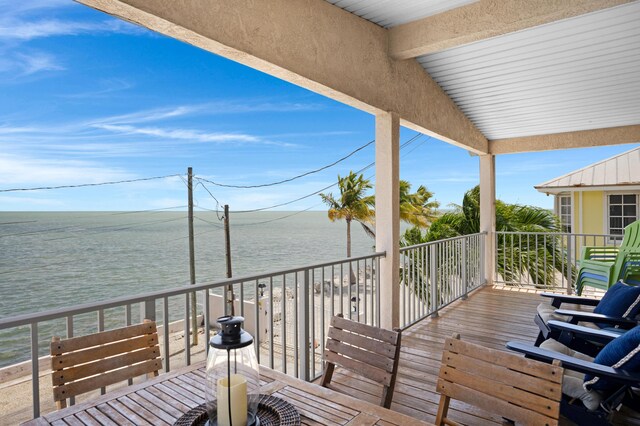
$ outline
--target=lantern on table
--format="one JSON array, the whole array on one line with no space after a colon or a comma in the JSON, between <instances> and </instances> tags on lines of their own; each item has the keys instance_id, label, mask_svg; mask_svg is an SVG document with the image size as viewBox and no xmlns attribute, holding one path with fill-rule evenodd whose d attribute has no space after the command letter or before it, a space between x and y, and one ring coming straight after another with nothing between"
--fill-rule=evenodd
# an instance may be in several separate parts
<instances>
[{"instance_id":1,"label":"lantern on table","mask_svg":"<svg viewBox=\"0 0 640 426\"><path fill-rule=\"evenodd\" d=\"M260 425L257 413L259 398L259 376L258 363L252 336L242 329L244 317L222 316L217 321L220 326L220 332L210 339L206 373L207 378L206 395L206 406L209 418L208 425L231 426Z\"/></svg>"}]
</instances>

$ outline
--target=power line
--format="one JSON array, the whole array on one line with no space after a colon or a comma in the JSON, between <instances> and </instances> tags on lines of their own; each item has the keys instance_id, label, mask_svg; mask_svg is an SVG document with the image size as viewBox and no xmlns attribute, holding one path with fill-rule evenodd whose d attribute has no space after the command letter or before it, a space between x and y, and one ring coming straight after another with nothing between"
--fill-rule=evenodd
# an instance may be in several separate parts
<instances>
[{"instance_id":1,"label":"power line","mask_svg":"<svg viewBox=\"0 0 640 426\"><path fill-rule=\"evenodd\" d=\"M215 201L216 203L216 208L215 212L217 217L219 221L223 221L224 217L221 217L219 213L219 207L221 203L219 201L212 193L200 180L196 186L201 185L209 194ZM200 178L195 178L198 179Z\"/></svg>"},{"instance_id":2,"label":"power line","mask_svg":"<svg viewBox=\"0 0 640 426\"><path fill-rule=\"evenodd\" d=\"M11 192L24 191L47 190L63 189L72 188L86 187L97 186L110 185L135 182L155 180L181 176L180 174L174 174L172 175L158 176L152 177L133 179L117 181L111 181L96 183L90 183L71 185L51 186L43 187L21 188L4 189L0 189L0 193Z\"/></svg>"},{"instance_id":3,"label":"power line","mask_svg":"<svg viewBox=\"0 0 640 426\"><path fill-rule=\"evenodd\" d=\"M317 204L302 210L280 217L272 219L259 222L244 224L237 224L233 226L235 227L250 226L257 225L274 222L276 221L285 219L299 214L310 210L315 207L319 206L321 203Z\"/></svg>"},{"instance_id":4,"label":"power line","mask_svg":"<svg viewBox=\"0 0 640 426\"><path fill-rule=\"evenodd\" d=\"M287 183L292 181L309 175L314 174L334 166L339 163L347 159L363 149L374 143L375 139L359 147L345 156L327 165L321 167L284 180L262 184L252 185L242 185L224 184L216 182L203 178L195 177L198 179L220 187L235 188L243 189L267 187Z\"/></svg>"},{"instance_id":5,"label":"power line","mask_svg":"<svg viewBox=\"0 0 640 426\"><path fill-rule=\"evenodd\" d=\"M318 190L314 192L287 202L282 203L266 207L247 210L235 211L233 213L249 213L262 211L284 206L294 203L313 196L318 194L338 184L337 181L330 185ZM423 135L421 134L417 134L405 142L399 147L402 149L408 146ZM375 161L355 172L357 173L361 173L367 170L375 165Z\"/></svg>"}]
</instances>

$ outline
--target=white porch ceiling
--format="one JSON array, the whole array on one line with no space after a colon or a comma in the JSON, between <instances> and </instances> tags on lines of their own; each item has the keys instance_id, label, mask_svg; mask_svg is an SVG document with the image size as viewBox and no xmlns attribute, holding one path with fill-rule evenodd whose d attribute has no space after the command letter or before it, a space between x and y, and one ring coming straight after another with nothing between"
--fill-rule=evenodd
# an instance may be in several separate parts
<instances>
[{"instance_id":1,"label":"white porch ceiling","mask_svg":"<svg viewBox=\"0 0 640 426\"><path fill-rule=\"evenodd\" d=\"M417 58L424 68L483 134L490 140L569 132L640 124L640 1L630 3L449 49ZM390 27L413 21L474 2L470 1L410 0L326 0L335 5L384 27Z\"/></svg>"},{"instance_id":2,"label":"white porch ceiling","mask_svg":"<svg viewBox=\"0 0 640 426\"><path fill-rule=\"evenodd\" d=\"M420 63L488 139L498 139L640 124L640 2L635 2L447 50L418 58Z\"/></svg>"},{"instance_id":3,"label":"white porch ceiling","mask_svg":"<svg viewBox=\"0 0 640 426\"><path fill-rule=\"evenodd\" d=\"M328 2L381 26L388 28L429 16L435 15L464 5L476 2L477 0L327 0Z\"/></svg>"}]
</instances>

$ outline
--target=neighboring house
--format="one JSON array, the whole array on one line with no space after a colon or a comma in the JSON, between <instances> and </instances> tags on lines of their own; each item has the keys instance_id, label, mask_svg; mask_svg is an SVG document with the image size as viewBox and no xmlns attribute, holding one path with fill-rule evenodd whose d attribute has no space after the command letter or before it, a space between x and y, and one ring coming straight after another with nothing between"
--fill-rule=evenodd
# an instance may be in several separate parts
<instances>
[{"instance_id":1,"label":"neighboring house","mask_svg":"<svg viewBox=\"0 0 640 426\"><path fill-rule=\"evenodd\" d=\"M561 220L565 232L583 234L610 234L622 236L624 227L639 218L640 172L640 147L631 150L535 186L537 190L555 197L554 210Z\"/></svg>"}]
</instances>

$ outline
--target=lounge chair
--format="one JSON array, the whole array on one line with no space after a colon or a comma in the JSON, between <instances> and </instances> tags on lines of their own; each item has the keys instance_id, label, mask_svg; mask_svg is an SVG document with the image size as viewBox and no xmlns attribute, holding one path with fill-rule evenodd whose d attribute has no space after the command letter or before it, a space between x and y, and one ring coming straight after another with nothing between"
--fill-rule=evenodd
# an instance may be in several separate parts
<instances>
[{"instance_id":1,"label":"lounge chair","mask_svg":"<svg viewBox=\"0 0 640 426\"><path fill-rule=\"evenodd\" d=\"M507 342L507 348L524 354L529 358L550 363L557 360L561 362L565 372L562 388L563 394L560 413L579 425L609 425L612 417L623 407L627 409L637 409L640 405L640 400L634 389L640 386L640 325L616 338L606 345L595 358L576 352L556 341L548 340L539 347L519 342Z\"/></svg>"},{"instance_id":2,"label":"lounge chair","mask_svg":"<svg viewBox=\"0 0 640 426\"><path fill-rule=\"evenodd\" d=\"M553 320L575 324L580 323L594 328L603 329L613 328L628 329L632 328L638 324L638 316L640 312L640 287L627 285L620 281L610 288L601 300L590 298L549 293L542 293L542 297L546 299L551 303L542 302L538 306L534 322L538 325L540 332L536 341L536 347L549 338L558 339L560 333L555 333L549 325L549 321ZM560 309L564 303L588 307L594 307L593 312L588 310L572 310Z\"/></svg>"},{"instance_id":3,"label":"lounge chair","mask_svg":"<svg viewBox=\"0 0 640 426\"><path fill-rule=\"evenodd\" d=\"M576 284L577 295L581 295L585 286L606 290L619 280L622 279L630 283L640 283L640 221L636 221L625 228L623 240L620 247L607 246L603 247L587 246L583 247Z\"/></svg>"}]
</instances>

